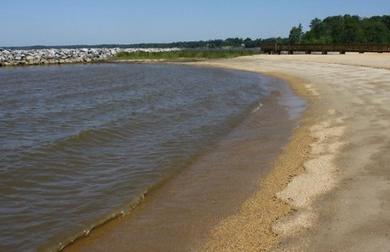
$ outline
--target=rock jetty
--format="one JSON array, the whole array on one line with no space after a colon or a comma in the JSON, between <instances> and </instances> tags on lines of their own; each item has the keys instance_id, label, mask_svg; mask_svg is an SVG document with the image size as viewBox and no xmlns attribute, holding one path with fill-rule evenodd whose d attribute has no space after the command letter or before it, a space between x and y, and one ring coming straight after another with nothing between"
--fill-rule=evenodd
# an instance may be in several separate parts
<instances>
[{"instance_id":1,"label":"rock jetty","mask_svg":"<svg viewBox=\"0 0 390 252\"><path fill-rule=\"evenodd\" d=\"M137 51L152 52L168 51L179 50L176 48L163 49L159 48L143 49L135 48L89 48L67 49L41 49L21 50L1 49L0 47L0 66L32 65L47 64L55 64L78 63L88 63L108 60L120 52L133 52Z\"/></svg>"}]
</instances>

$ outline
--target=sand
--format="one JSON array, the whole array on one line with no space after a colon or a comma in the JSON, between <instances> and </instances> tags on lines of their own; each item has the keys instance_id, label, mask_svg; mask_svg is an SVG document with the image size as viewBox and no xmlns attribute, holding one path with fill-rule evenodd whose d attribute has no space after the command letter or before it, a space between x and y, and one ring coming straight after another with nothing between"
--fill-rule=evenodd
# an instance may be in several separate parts
<instances>
[{"instance_id":1,"label":"sand","mask_svg":"<svg viewBox=\"0 0 390 252\"><path fill-rule=\"evenodd\" d=\"M348 54L346 55L263 55L224 60L209 61L195 64L253 71L277 76L289 80L294 90L308 100L310 105L290 142L276 161L273 170L260 182L258 191L242 205L240 212L221 221L213 228L208 241L202 248L207 251L389 251L390 245L390 54Z\"/></svg>"}]
</instances>

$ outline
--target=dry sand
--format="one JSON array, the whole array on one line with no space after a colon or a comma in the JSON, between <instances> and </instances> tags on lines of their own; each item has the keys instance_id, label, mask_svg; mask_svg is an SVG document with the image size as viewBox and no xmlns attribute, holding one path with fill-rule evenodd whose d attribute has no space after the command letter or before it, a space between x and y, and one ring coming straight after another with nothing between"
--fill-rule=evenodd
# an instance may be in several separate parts
<instances>
[{"instance_id":1,"label":"dry sand","mask_svg":"<svg viewBox=\"0 0 390 252\"><path fill-rule=\"evenodd\" d=\"M297 93L306 97L310 101L310 105L292 139L276 162L273 170L259 185L259 191L244 203L239 213L220 222L210 234L210 239L203 249L208 251L390 251L390 54L348 54L346 55L263 55L224 60L209 61L196 64L253 71L278 76L288 80Z\"/></svg>"}]
</instances>

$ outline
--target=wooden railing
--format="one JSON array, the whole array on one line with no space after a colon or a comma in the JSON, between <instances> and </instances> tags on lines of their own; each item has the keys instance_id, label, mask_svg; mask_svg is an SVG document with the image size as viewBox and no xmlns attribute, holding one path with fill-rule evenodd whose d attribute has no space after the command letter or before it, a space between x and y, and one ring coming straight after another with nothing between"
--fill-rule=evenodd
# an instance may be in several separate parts
<instances>
[{"instance_id":1,"label":"wooden railing","mask_svg":"<svg viewBox=\"0 0 390 252\"><path fill-rule=\"evenodd\" d=\"M343 54L347 52L357 52L361 53L368 52L377 52L379 53L390 52L390 44L263 44L261 46L261 50L266 53L275 54L279 54L282 52L286 52L292 54L295 52L303 52L309 54L313 52L321 52L322 54L326 54L329 52L338 52Z\"/></svg>"}]
</instances>

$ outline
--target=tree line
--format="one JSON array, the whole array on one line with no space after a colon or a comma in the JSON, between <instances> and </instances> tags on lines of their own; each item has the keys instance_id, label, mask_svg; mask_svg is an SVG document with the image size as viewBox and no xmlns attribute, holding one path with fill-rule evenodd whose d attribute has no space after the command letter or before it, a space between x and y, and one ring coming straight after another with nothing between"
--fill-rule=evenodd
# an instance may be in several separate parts
<instances>
[{"instance_id":1,"label":"tree line","mask_svg":"<svg viewBox=\"0 0 390 252\"><path fill-rule=\"evenodd\" d=\"M172 47L185 48L225 48L236 47L252 48L261 47L262 44L276 43L283 44L298 44L302 43L311 44L390 44L390 15L366 17L362 17L355 15L340 15L327 17L323 19L316 18L311 21L309 30L304 32L301 23L297 26L292 27L290 31L289 37L276 37L264 39L260 38L253 39L249 38L228 38L224 40L220 39L203 41L188 41L168 43L159 43L153 44L149 43L129 45L133 47L145 48L150 47L168 48Z\"/></svg>"},{"instance_id":2,"label":"tree line","mask_svg":"<svg viewBox=\"0 0 390 252\"><path fill-rule=\"evenodd\" d=\"M375 16L364 18L354 15L346 15L342 16L334 16L328 17L322 20L317 18L313 19L310 24L310 28L308 31L304 32L301 24L292 28L289 35L288 42L292 44L308 43L315 44L386 44L390 43L390 15L379 16Z\"/></svg>"},{"instance_id":3,"label":"tree line","mask_svg":"<svg viewBox=\"0 0 390 252\"><path fill-rule=\"evenodd\" d=\"M167 43L148 43L126 44L111 44L89 45L70 45L48 46L36 45L32 46L16 47L2 47L5 49L30 49L65 48L69 49L84 48L185 48L189 49L204 48L216 49L217 48L253 48L260 47L261 43L268 42L283 41L287 41L287 38L266 39L262 39L240 38L236 37L236 38L219 39L211 40L189 41L183 41Z\"/></svg>"},{"instance_id":4,"label":"tree line","mask_svg":"<svg viewBox=\"0 0 390 252\"><path fill-rule=\"evenodd\" d=\"M254 39L250 38L233 38L195 41L186 41L167 43L149 43L127 44L80 45L62 46L35 46L11 48L9 49L31 49L54 48L89 48L93 47L98 48L112 48L116 47L123 48L185 48L189 49L198 48L209 48L213 49L224 48L255 48L267 43L292 44L310 43L313 44L371 44L390 44L390 15L366 17L362 17L355 15L341 15L339 16L331 16L324 19L320 19L316 18L311 21L309 30L304 32L301 24L291 28L290 33L288 37L280 37L263 39L259 38Z\"/></svg>"}]
</instances>

